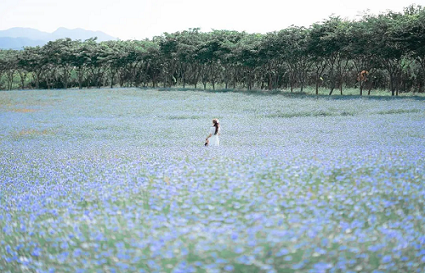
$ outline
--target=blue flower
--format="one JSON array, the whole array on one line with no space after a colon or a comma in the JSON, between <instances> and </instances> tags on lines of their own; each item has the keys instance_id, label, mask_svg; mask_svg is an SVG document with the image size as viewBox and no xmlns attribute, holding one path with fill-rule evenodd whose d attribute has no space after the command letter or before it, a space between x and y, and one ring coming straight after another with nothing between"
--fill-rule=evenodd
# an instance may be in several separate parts
<instances>
[{"instance_id":1,"label":"blue flower","mask_svg":"<svg viewBox=\"0 0 425 273\"><path fill-rule=\"evenodd\" d=\"M292 265L292 269L294 270L298 270L303 268L304 266L304 262L302 262Z\"/></svg>"},{"instance_id":2,"label":"blue flower","mask_svg":"<svg viewBox=\"0 0 425 273\"><path fill-rule=\"evenodd\" d=\"M382 258L383 263L388 263L392 261L392 257L389 255L387 255Z\"/></svg>"},{"instance_id":3,"label":"blue flower","mask_svg":"<svg viewBox=\"0 0 425 273\"><path fill-rule=\"evenodd\" d=\"M285 248L281 248L275 255L278 257L289 254L289 251Z\"/></svg>"},{"instance_id":4,"label":"blue flower","mask_svg":"<svg viewBox=\"0 0 425 273\"><path fill-rule=\"evenodd\" d=\"M41 256L41 252L42 250L38 247L36 247L32 250L31 255L37 257Z\"/></svg>"},{"instance_id":5,"label":"blue flower","mask_svg":"<svg viewBox=\"0 0 425 273\"><path fill-rule=\"evenodd\" d=\"M231 265L226 265L224 268L225 271L233 271L234 269L235 268Z\"/></svg>"}]
</instances>

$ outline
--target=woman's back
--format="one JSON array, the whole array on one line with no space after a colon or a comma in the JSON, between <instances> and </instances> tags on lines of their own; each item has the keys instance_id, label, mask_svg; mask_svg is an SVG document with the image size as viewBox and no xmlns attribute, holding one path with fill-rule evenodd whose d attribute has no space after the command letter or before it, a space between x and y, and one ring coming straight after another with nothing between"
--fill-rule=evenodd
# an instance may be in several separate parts
<instances>
[{"instance_id":1,"label":"woman's back","mask_svg":"<svg viewBox=\"0 0 425 273\"><path fill-rule=\"evenodd\" d=\"M209 134L207 138L206 139L205 145L208 146L219 146L219 139L220 129L219 120L217 119L213 119L212 121L213 125L214 126L210 127Z\"/></svg>"},{"instance_id":2,"label":"woman's back","mask_svg":"<svg viewBox=\"0 0 425 273\"><path fill-rule=\"evenodd\" d=\"M219 138L220 128L217 129L217 134L216 132L216 128L217 127L213 126L211 127L209 132L211 135L209 142L209 146L219 146Z\"/></svg>"}]
</instances>

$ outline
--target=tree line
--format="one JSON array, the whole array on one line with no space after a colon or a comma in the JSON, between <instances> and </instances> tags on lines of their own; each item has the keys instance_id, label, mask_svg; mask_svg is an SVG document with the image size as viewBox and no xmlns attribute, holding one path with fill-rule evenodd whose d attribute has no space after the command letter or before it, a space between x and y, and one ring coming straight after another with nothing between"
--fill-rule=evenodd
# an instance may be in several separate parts
<instances>
[{"instance_id":1,"label":"tree line","mask_svg":"<svg viewBox=\"0 0 425 273\"><path fill-rule=\"evenodd\" d=\"M330 96L335 90L343 94L343 88L358 88L360 95L375 89L389 90L393 96L403 92L424 92L425 80L425 8L413 4L400 12L389 11L378 15L365 14L360 20L346 20L334 15L322 22L306 27L292 26L282 30L264 34L251 34L244 32L221 30L202 32L198 28L172 33L168 33L145 40L109 41L98 43L95 38L86 40L57 39L41 47L26 47L22 50L0 50L0 90L18 89L83 88L113 86L128 87L171 87L175 86L201 88L248 89L282 89L302 91L308 86L314 87L317 95L319 88L327 88Z\"/></svg>"}]
</instances>

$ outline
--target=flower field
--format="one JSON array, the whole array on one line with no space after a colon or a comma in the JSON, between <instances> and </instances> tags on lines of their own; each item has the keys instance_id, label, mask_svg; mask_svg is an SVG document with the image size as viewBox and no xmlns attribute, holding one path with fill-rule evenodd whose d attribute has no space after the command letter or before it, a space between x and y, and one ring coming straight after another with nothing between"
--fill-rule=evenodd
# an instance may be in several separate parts
<instances>
[{"instance_id":1,"label":"flower field","mask_svg":"<svg viewBox=\"0 0 425 273\"><path fill-rule=\"evenodd\" d=\"M309 97L244 93L139 90L127 89L57 90L0 92L0 268L0 272L385 272L425 272L425 99L416 97L405 98ZM222 129L219 148L203 147L212 118L219 118Z\"/></svg>"}]
</instances>

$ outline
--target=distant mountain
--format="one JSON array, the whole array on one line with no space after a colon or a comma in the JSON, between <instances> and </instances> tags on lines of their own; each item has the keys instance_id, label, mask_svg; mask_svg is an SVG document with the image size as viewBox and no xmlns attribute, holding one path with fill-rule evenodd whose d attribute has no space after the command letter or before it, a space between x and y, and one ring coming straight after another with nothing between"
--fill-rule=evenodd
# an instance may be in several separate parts
<instances>
[{"instance_id":1,"label":"distant mountain","mask_svg":"<svg viewBox=\"0 0 425 273\"><path fill-rule=\"evenodd\" d=\"M14 27L16 28L12 28L5 30L0 30L0 37L17 38L25 38L33 40L41 40L48 41L51 34L46 32L44 32L31 28L26 28Z\"/></svg>"},{"instance_id":2,"label":"distant mountain","mask_svg":"<svg viewBox=\"0 0 425 273\"><path fill-rule=\"evenodd\" d=\"M92 31L79 28L75 29L69 29L61 27L52 33L43 32L35 29L29 28L23 28L18 27L5 30L0 30L0 49L21 49L26 46L35 46L39 45L41 46L45 44L49 41L53 41L59 39L66 38L70 38L73 40L85 40L91 38L97 37L97 41L101 42L111 40L116 40L117 38L111 36L103 32L99 31Z\"/></svg>"},{"instance_id":3,"label":"distant mountain","mask_svg":"<svg viewBox=\"0 0 425 273\"><path fill-rule=\"evenodd\" d=\"M51 34L54 40L62 38L70 38L74 40L85 40L90 38L97 37L97 41L101 41L116 40L116 38L109 35L103 32L99 31L91 31L79 28L75 29L69 29L61 27L62 28L59 28Z\"/></svg>"},{"instance_id":4,"label":"distant mountain","mask_svg":"<svg viewBox=\"0 0 425 273\"><path fill-rule=\"evenodd\" d=\"M45 42L47 41L39 40L33 40L26 38L18 38L4 37L0 37L0 49L11 49L18 50L23 49L23 48L28 46L33 47L38 46L42 46L47 43Z\"/></svg>"}]
</instances>

